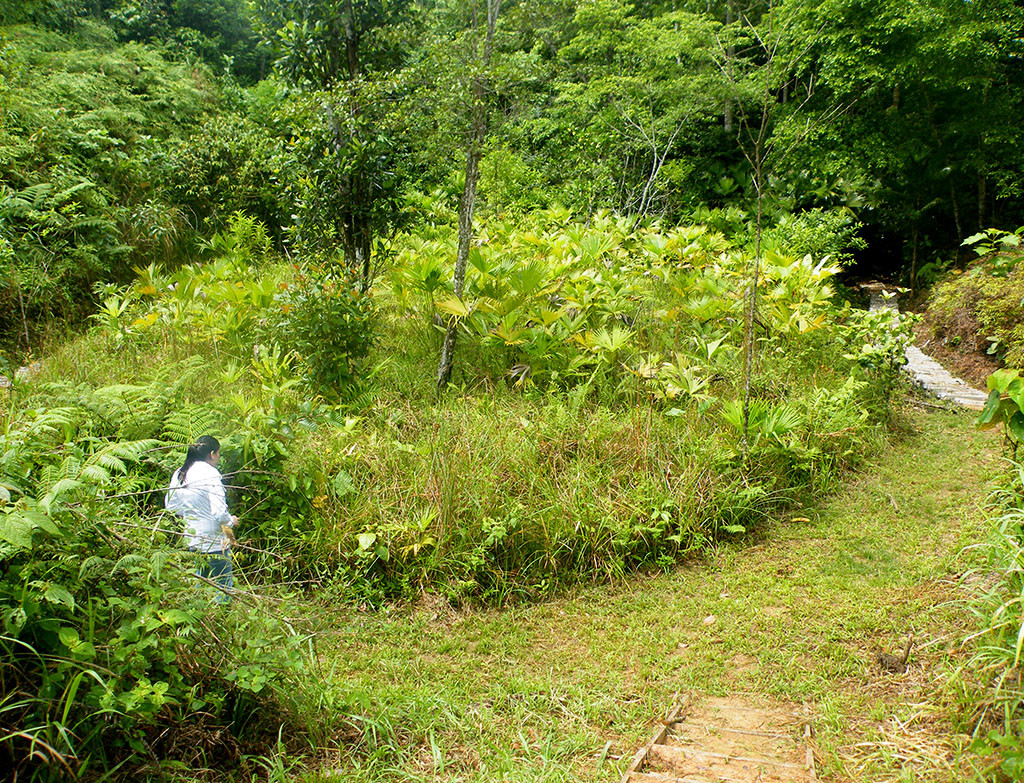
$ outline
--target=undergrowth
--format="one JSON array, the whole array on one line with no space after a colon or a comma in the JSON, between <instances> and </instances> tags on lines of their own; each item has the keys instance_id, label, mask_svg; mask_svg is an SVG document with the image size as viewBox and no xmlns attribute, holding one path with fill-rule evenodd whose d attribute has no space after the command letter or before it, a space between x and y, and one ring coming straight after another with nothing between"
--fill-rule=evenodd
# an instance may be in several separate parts
<instances>
[{"instance_id":1,"label":"undergrowth","mask_svg":"<svg viewBox=\"0 0 1024 783\"><path fill-rule=\"evenodd\" d=\"M980 259L961 273L953 275L935 287L924 321L933 336L951 349L989 355L1009 368L1024 368L1024 323L1021 319L1021 303L1024 298L1024 265L1017 264L999 272L990 259Z\"/></svg>"},{"instance_id":2,"label":"undergrowth","mask_svg":"<svg viewBox=\"0 0 1024 783\"><path fill-rule=\"evenodd\" d=\"M908 325L890 313L864 314L831 299L832 265L770 253L765 262L756 378L746 448L742 447L738 311L748 257L725 238L701 227L638 227L609 214L586 226L552 209L523 226L489 223L462 300L453 297L440 270L450 261L454 232L436 229L431 240L406 237L389 285L371 295L349 289L343 276L309 277L331 258L304 259L297 267L276 260L262 224L241 214L207 245L210 262L167 272L152 264L128 287L101 286L94 330L57 350L30 379L18 381L3 398L0 517L5 650L4 753L17 769L44 760L53 775L122 767L124 776L155 766L243 769L251 748L273 759L273 735L311 737L318 748L344 741L371 753L379 727L362 722L346 694L313 689L317 656L309 636L277 615L289 589L312 589L369 607L431 594L448 603L505 604L549 595L571 584L619 579L639 569L663 569L713 549L722 538L757 529L773 511L826 491L884 437ZM188 444L204 432L220 435L231 508L242 520L235 564L248 584L235 600L246 612L218 614L195 584L176 529L161 507L162 490ZM449 318L462 330L454 390L437 400L433 384L438 334Z\"/></svg>"},{"instance_id":3,"label":"undergrowth","mask_svg":"<svg viewBox=\"0 0 1024 783\"><path fill-rule=\"evenodd\" d=\"M1020 666L1024 641L1024 577L1021 566L1024 561L1024 465L1012 462L1004 484L991 498L994 514L991 534L981 547L987 558L979 589L971 606L977 620L979 630L971 636L976 651L963 668L963 684L972 690L970 716L977 750L997 754L998 761L990 772L1006 780L1019 780L1024 773L1024 690Z\"/></svg>"}]
</instances>

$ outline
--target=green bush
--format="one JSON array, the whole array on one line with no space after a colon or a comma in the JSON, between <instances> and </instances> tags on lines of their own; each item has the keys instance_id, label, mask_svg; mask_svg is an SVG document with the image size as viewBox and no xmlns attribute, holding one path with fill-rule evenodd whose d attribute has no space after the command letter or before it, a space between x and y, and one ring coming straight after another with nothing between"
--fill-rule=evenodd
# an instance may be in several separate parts
<instances>
[{"instance_id":1,"label":"green bush","mask_svg":"<svg viewBox=\"0 0 1024 783\"><path fill-rule=\"evenodd\" d=\"M815 258L829 257L832 262L845 266L853 263L853 253L866 247L867 243L858 233L862 226L851 210L843 208L828 209L814 209L794 214L782 213L771 227L765 232L764 243L766 247L777 247L784 253L799 257L809 254Z\"/></svg>"},{"instance_id":2,"label":"green bush","mask_svg":"<svg viewBox=\"0 0 1024 783\"><path fill-rule=\"evenodd\" d=\"M190 210L207 230L222 231L230 215L238 211L243 211L261 220L279 245L290 222L289 184L295 163L280 139L267 132L266 126L255 122L242 114L215 114L191 135L175 142L166 150L167 187L175 202Z\"/></svg>"},{"instance_id":3,"label":"green bush","mask_svg":"<svg viewBox=\"0 0 1024 783\"><path fill-rule=\"evenodd\" d=\"M362 289L355 277L339 265L309 265L297 270L293 280L282 284L284 290L275 296L275 309L267 320L265 332L268 342L285 352L295 352L310 380L318 390L337 398L351 398L363 377L364 361L374 344L376 313L370 293Z\"/></svg>"}]
</instances>

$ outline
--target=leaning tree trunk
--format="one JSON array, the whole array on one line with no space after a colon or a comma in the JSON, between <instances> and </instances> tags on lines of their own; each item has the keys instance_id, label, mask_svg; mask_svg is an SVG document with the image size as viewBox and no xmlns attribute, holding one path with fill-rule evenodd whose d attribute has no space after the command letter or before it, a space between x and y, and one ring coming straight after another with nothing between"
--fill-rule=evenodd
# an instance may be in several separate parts
<instances>
[{"instance_id":1,"label":"leaning tree trunk","mask_svg":"<svg viewBox=\"0 0 1024 783\"><path fill-rule=\"evenodd\" d=\"M467 153L464 189L460 201L458 230L459 234L457 253L453 279L453 287L455 296L461 299L463 293L465 276L472 237L472 224L476 193L479 176L479 165L486 128L486 111L481 103L476 103L473 110L473 123L470 147ZM444 390L450 380L457 334L457 318L451 317L448 323L442 348L437 377L437 387L439 392Z\"/></svg>"},{"instance_id":2,"label":"leaning tree trunk","mask_svg":"<svg viewBox=\"0 0 1024 783\"><path fill-rule=\"evenodd\" d=\"M502 0L487 0L487 30L481 70L472 82L473 103L471 112L470 135L466 161L465 182L459 208L459 235L456 262L453 277L453 288L455 296L462 299L466 269L472 238L472 223L479 173L479 166L488 127L487 82L486 74L490 61L495 28ZM452 371L458 324L457 319L449 318L440 358L436 382L439 394L449 383Z\"/></svg>"}]
</instances>

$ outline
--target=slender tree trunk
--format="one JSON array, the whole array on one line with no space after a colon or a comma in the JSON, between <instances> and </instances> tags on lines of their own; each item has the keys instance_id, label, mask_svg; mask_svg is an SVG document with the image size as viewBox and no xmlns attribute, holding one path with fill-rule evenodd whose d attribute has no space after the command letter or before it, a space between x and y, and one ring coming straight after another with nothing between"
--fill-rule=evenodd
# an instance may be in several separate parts
<instances>
[{"instance_id":1,"label":"slender tree trunk","mask_svg":"<svg viewBox=\"0 0 1024 783\"><path fill-rule=\"evenodd\" d=\"M916 279L919 244L919 228L915 225L913 233L912 244L912 254L911 265L910 282L911 294L916 293Z\"/></svg>"},{"instance_id":2,"label":"slender tree trunk","mask_svg":"<svg viewBox=\"0 0 1024 783\"><path fill-rule=\"evenodd\" d=\"M464 189L460 200L458 232L459 236L455 267L453 275L453 289L456 297L462 299L466 269L473 235L472 224L479 173L479 165L488 128L489 110L487 94L488 86L486 72L489 66L492 51L493 37L502 0L487 0L487 31L481 71L473 80L472 86L473 104L471 112L470 139L467 152ZM439 363L436 381L438 392L443 392L451 379L458 325L456 318L450 318L447 326Z\"/></svg>"},{"instance_id":3,"label":"slender tree trunk","mask_svg":"<svg viewBox=\"0 0 1024 783\"><path fill-rule=\"evenodd\" d=\"M987 181L983 172L979 169L978 176L978 231L983 231L985 228L985 215L987 195Z\"/></svg>"},{"instance_id":4,"label":"slender tree trunk","mask_svg":"<svg viewBox=\"0 0 1024 783\"><path fill-rule=\"evenodd\" d=\"M759 138L753 155L755 188L757 201L756 206L755 252L754 265L747 297L747 306L744 322L743 408L742 421L742 449L745 460L749 449L749 415L753 372L757 297L757 288L759 280L761 257L761 246L763 215L763 149ZM762 135L765 128L762 124Z\"/></svg>"},{"instance_id":5,"label":"slender tree trunk","mask_svg":"<svg viewBox=\"0 0 1024 783\"><path fill-rule=\"evenodd\" d=\"M458 229L459 233L457 253L453 279L453 291L460 300L463 294L465 275L472 238L472 224L479 173L479 163L482 153L482 147L486 131L486 111L481 102L474 105L471 141L466 160L465 183L460 201ZM442 348L437 377L438 392L443 391L449 382L452 370L457 333L457 321L453 316L448 323Z\"/></svg>"},{"instance_id":6,"label":"slender tree trunk","mask_svg":"<svg viewBox=\"0 0 1024 783\"><path fill-rule=\"evenodd\" d=\"M359 51L359 37L356 31L355 16L352 0L346 0L344 22L346 63L350 80L354 79L360 74Z\"/></svg>"},{"instance_id":7,"label":"slender tree trunk","mask_svg":"<svg viewBox=\"0 0 1024 783\"><path fill-rule=\"evenodd\" d=\"M30 340L29 328L27 320L27 313L20 281L16 281L15 286L17 293L21 314L24 342L26 350L31 349Z\"/></svg>"},{"instance_id":8,"label":"slender tree trunk","mask_svg":"<svg viewBox=\"0 0 1024 783\"><path fill-rule=\"evenodd\" d=\"M953 211L954 221L957 233L958 243L963 241L964 237L961 222L959 205L954 184L950 178L950 195Z\"/></svg>"},{"instance_id":9,"label":"slender tree trunk","mask_svg":"<svg viewBox=\"0 0 1024 783\"><path fill-rule=\"evenodd\" d=\"M734 110L732 98L728 97L726 100L724 121L723 125L725 133L731 133L733 129L734 119ZM730 42L726 51L726 60L727 78L732 82L732 61L735 56L735 44ZM734 0L727 0L726 7L726 26L731 25L734 20Z\"/></svg>"}]
</instances>

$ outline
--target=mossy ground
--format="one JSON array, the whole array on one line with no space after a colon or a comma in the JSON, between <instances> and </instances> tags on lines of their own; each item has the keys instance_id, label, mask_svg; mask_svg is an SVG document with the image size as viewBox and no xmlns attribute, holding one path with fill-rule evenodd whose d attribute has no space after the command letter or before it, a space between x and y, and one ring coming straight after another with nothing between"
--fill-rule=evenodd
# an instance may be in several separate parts
<instances>
[{"instance_id":1,"label":"mossy ground","mask_svg":"<svg viewBox=\"0 0 1024 783\"><path fill-rule=\"evenodd\" d=\"M907 432L839 493L775 520L757 537L722 545L710 557L669 572L636 577L612 586L583 588L552 601L499 610L457 612L427 595L419 605L370 614L332 606L319 647L325 680L368 720L394 728L404 751L328 761L329 780L614 780L679 694L745 694L804 703L813 713L818 771L829 780L963 780L972 774L961 680L950 680L964 654L959 641L970 625L959 580L986 528L983 503L998 465L998 437L976 431L968 414L913 410L906 413ZM876 646L889 651L911 632L916 642L905 674L883 673L875 663Z\"/></svg>"}]
</instances>

